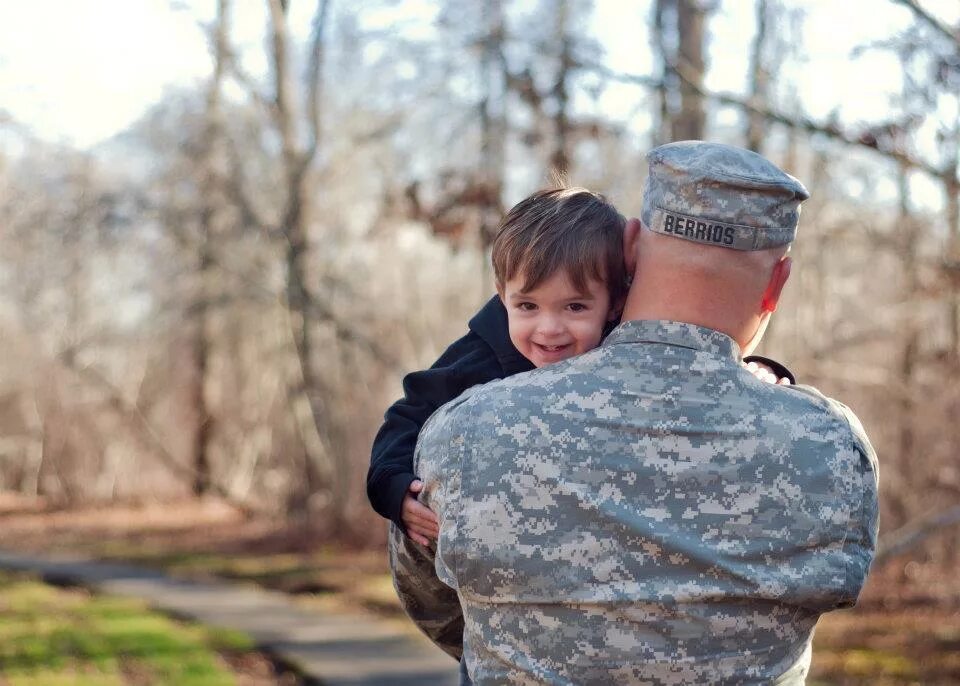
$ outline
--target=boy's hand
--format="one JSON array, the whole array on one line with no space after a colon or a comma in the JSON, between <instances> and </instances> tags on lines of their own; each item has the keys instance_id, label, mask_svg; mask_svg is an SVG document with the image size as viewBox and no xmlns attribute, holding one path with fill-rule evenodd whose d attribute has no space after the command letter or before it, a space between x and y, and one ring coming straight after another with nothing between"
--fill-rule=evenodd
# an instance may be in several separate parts
<instances>
[{"instance_id":1,"label":"boy's hand","mask_svg":"<svg viewBox=\"0 0 960 686\"><path fill-rule=\"evenodd\" d=\"M764 364L753 361L746 363L742 365L755 376L762 381L779 385L790 385L790 380L785 377L778 379L775 374L772 368Z\"/></svg>"},{"instance_id":2,"label":"boy's hand","mask_svg":"<svg viewBox=\"0 0 960 686\"><path fill-rule=\"evenodd\" d=\"M408 535L415 542L425 546L429 544L429 539L437 540L439 533L439 523L435 514L428 508L417 500L416 495L423 489L423 483L419 479L412 482L403 501L401 511L401 519Z\"/></svg>"}]
</instances>

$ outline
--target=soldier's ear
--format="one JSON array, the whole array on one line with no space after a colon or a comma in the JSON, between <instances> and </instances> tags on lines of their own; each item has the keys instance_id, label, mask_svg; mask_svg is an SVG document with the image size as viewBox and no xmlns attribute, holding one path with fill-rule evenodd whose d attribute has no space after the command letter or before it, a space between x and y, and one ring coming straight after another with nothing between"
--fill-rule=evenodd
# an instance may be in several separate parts
<instances>
[{"instance_id":1,"label":"soldier's ear","mask_svg":"<svg viewBox=\"0 0 960 686\"><path fill-rule=\"evenodd\" d=\"M783 256L775 265L772 271L761 302L761 311L771 313L775 311L784 286L789 278L792 267L792 259L788 256Z\"/></svg>"},{"instance_id":2,"label":"soldier's ear","mask_svg":"<svg viewBox=\"0 0 960 686\"><path fill-rule=\"evenodd\" d=\"M638 256L637 252L639 244L639 239L642 228L640 220L635 218L631 218L627 222L624 228L624 257L627 276L632 277L636 269Z\"/></svg>"}]
</instances>

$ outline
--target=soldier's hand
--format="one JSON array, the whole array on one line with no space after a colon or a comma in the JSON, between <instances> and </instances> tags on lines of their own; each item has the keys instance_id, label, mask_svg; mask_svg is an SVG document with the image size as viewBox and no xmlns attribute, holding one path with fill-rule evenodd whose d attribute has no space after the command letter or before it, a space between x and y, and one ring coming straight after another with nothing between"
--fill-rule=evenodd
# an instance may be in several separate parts
<instances>
[{"instance_id":1,"label":"soldier's hand","mask_svg":"<svg viewBox=\"0 0 960 686\"><path fill-rule=\"evenodd\" d=\"M430 540L436 540L439 535L439 523L435 514L428 508L417 500L417 494L424 488L421 480L413 480L403 501L401 511L401 519L408 535L413 541L422 545L428 545Z\"/></svg>"},{"instance_id":2,"label":"soldier's hand","mask_svg":"<svg viewBox=\"0 0 960 686\"><path fill-rule=\"evenodd\" d=\"M772 368L764 364L753 361L746 363L742 365L755 376L762 381L779 385L790 385L790 380L785 377L778 379Z\"/></svg>"}]
</instances>

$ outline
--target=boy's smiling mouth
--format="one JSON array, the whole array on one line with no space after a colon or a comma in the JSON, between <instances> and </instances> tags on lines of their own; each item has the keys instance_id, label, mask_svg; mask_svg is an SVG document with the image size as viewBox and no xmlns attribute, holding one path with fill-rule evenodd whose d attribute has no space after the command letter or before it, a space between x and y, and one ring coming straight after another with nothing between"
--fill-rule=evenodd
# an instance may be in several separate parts
<instances>
[{"instance_id":1,"label":"boy's smiling mouth","mask_svg":"<svg viewBox=\"0 0 960 686\"><path fill-rule=\"evenodd\" d=\"M539 351L541 355L547 358L554 358L562 355L568 351L572 347L572 343L561 344L557 345L549 345L532 342L533 346Z\"/></svg>"}]
</instances>

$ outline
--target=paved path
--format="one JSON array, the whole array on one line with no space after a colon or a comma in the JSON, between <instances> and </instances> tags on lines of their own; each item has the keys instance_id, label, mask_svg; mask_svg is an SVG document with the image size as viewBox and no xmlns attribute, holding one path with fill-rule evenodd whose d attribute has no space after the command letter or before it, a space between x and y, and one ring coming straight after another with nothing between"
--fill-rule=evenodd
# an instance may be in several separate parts
<instances>
[{"instance_id":1,"label":"paved path","mask_svg":"<svg viewBox=\"0 0 960 686\"><path fill-rule=\"evenodd\" d=\"M0 552L0 569L28 571L36 573L49 582L84 586L108 594L141 598L158 610L213 626L238 630L250 635L260 648L268 651L303 675L309 685L332 686L454 686L458 683L456 663L425 639L419 641L385 623L363 615L323 614L295 606L285 594L224 583L203 583L170 579L158 571L130 566L63 558L50 559L4 552Z\"/></svg>"}]
</instances>

